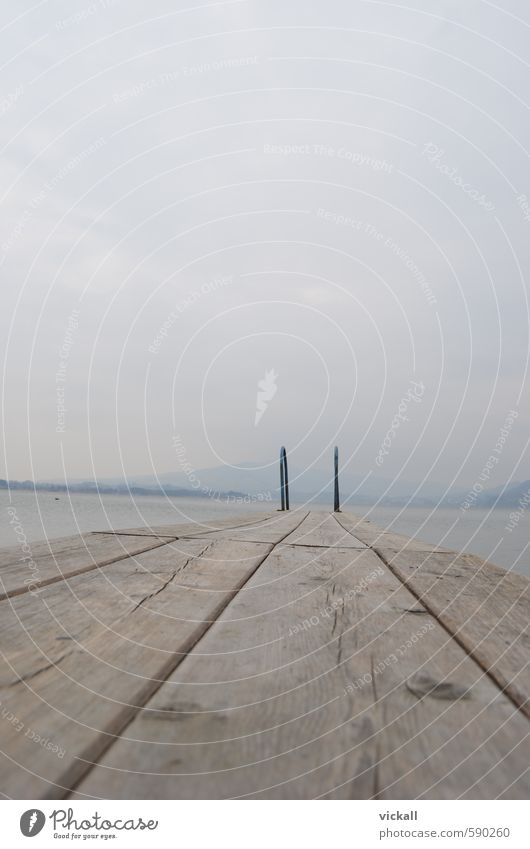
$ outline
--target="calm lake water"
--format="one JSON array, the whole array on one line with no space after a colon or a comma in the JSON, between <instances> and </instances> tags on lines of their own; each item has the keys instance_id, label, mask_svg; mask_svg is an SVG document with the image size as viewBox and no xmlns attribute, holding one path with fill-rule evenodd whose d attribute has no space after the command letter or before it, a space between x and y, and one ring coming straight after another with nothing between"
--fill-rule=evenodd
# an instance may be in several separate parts
<instances>
[{"instance_id":1,"label":"calm lake water","mask_svg":"<svg viewBox=\"0 0 530 849\"><path fill-rule=\"evenodd\" d=\"M0 547L17 545L17 537L10 523L13 517L20 523L29 542L90 531L200 521L233 516L249 516L275 510L277 505L271 502L245 504L197 498L178 498L168 499L151 496L130 497L119 495L76 494L71 496L60 494L57 501L53 493L16 491L10 495L4 490L0 494ZM523 514L513 532L507 531L510 510L472 510L462 513L459 509L441 508L434 510L426 508L370 507L351 505L347 509L388 529L457 550L476 554L503 567L530 576L530 510ZM313 505L315 509L329 509L328 505ZM8 513L10 507L16 509L16 518Z\"/></svg>"}]
</instances>

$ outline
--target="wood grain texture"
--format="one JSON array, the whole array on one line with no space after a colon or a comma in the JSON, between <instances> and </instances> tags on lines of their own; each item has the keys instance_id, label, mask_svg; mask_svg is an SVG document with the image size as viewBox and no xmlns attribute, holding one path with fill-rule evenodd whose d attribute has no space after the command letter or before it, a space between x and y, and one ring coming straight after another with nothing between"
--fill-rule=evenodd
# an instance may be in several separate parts
<instances>
[{"instance_id":1,"label":"wood grain texture","mask_svg":"<svg viewBox=\"0 0 530 849\"><path fill-rule=\"evenodd\" d=\"M473 555L461 554L434 546L421 553L416 547L423 544L418 542L397 546L393 537L351 516L345 516L343 525L368 540L373 548L392 570L428 608L524 713L530 718L530 582L526 577L504 570Z\"/></svg>"},{"instance_id":2,"label":"wood grain texture","mask_svg":"<svg viewBox=\"0 0 530 849\"><path fill-rule=\"evenodd\" d=\"M308 514L308 510L293 510L279 513L266 521L256 522L248 526L209 532L208 534L200 533L195 533L188 536L182 535L178 538L195 538L199 537L261 543L270 543L275 544L283 540L286 536L299 527Z\"/></svg>"},{"instance_id":3,"label":"wood grain texture","mask_svg":"<svg viewBox=\"0 0 530 849\"><path fill-rule=\"evenodd\" d=\"M31 554L35 559L39 559L48 555L53 551L58 552L73 547L80 542L80 535L76 534L52 539L33 542L29 543ZM21 565L23 555L26 553L20 545L13 545L0 548L0 570L12 565Z\"/></svg>"},{"instance_id":4,"label":"wood grain texture","mask_svg":"<svg viewBox=\"0 0 530 849\"><path fill-rule=\"evenodd\" d=\"M149 596L162 590L169 580L178 582L178 574L208 547L209 542L188 540L157 548L150 556L131 556L100 569L96 569L50 585L37 596L27 593L16 596L3 606L0 621L0 652L4 662L0 674L0 688L31 679L45 668L58 663L64 656L77 648L82 649L89 640L106 630L112 635L114 624L130 613Z\"/></svg>"},{"instance_id":5,"label":"wood grain texture","mask_svg":"<svg viewBox=\"0 0 530 849\"><path fill-rule=\"evenodd\" d=\"M130 570L130 591L127 599L116 612L118 618L85 625L86 633L49 664L40 652L36 660L29 659L25 652L11 664L4 662L1 674L0 700L4 714L17 720L0 722L2 775L0 791L15 798L61 797L122 730L139 705L143 704L182 660L269 551L271 546L212 540L202 558L190 560L190 555L166 546L120 563L121 570ZM57 603L50 598L58 591L56 585L44 590L38 598L30 597L36 618L43 614L39 608L49 596L52 611ZM92 592L100 598L106 590L106 573L92 573ZM35 742L28 729L62 750L63 757ZM135 564L153 575L153 580L142 573L138 588ZM71 590L87 578L83 576L68 581ZM36 628L39 638L48 648L50 640ZM192 542L200 551L204 544ZM66 627L73 627L69 617Z\"/></svg>"},{"instance_id":6,"label":"wood grain texture","mask_svg":"<svg viewBox=\"0 0 530 849\"><path fill-rule=\"evenodd\" d=\"M32 546L32 555L47 584L36 593L20 592L28 567L17 559L18 550L0 551L0 573L11 581L13 595L0 603L0 733L1 793L16 798L360 798L528 798L528 727L528 580L473 558L388 533L347 513L295 511L217 521L214 528L173 525L168 535L95 533Z\"/></svg>"},{"instance_id":7,"label":"wood grain texture","mask_svg":"<svg viewBox=\"0 0 530 849\"><path fill-rule=\"evenodd\" d=\"M529 631L530 613L530 581L525 577L502 569L473 556L432 552L418 556L412 552L377 549L392 570L459 642L495 680L521 710L530 718L530 635Z\"/></svg>"},{"instance_id":8,"label":"wood grain texture","mask_svg":"<svg viewBox=\"0 0 530 849\"><path fill-rule=\"evenodd\" d=\"M463 798L524 797L529 788L523 777L528 765L527 720L371 550L315 549L283 544L276 547L216 622L77 787L74 797L131 798L424 798Z\"/></svg>"},{"instance_id":9,"label":"wood grain texture","mask_svg":"<svg viewBox=\"0 0 530 849\"><path fill-rule=\"evenodd\" d=\"M132 555L145 552L168 543L168 538L145 538L130 536L121 537L111 534L93 534L89 533L59 541L56 547L53 541L30 545L30 554L25 554L19 549L5 549L0 554L0 601L27 592L36 592L50 584L109 564Z\"/></svg>"},{"instance_id":10,"label":"wood grain texture","mask_svg":"<svg viewBox=\"0 0 530 849\"><path fill-rule=\"evenodd\" d=\"M256 513L251 519L247 516L220 519L216 518L209 521L159 525L143 527L119 529L91 532L96 534L105 533L124 535L169 537L174 538L191 535L206 535L223 529L242 528L250 525L258 527L262 524L277 516L277 513Z\"/></svg>"}]
</instances>

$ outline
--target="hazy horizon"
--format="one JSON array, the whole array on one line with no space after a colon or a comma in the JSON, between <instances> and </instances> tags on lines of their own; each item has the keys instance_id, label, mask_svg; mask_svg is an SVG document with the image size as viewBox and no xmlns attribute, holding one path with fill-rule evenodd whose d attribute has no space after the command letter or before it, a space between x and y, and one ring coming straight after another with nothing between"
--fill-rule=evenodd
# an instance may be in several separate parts
<instances>
[{"instance_id":1,"label":"hazy horizon","mask_svg":"<svg viewBox=\"0 0 530 849\"><path fill-rule=\"evenodd\" d=\"M161 0L151 17L141 2L22 3L16 18L4 11L5 68L0 106L4 177L0 258L4 297L3 460L0 477L23 480L130 477L245 463L275 467L282 443L296 468L331 468L332 445L340 445L342 467L359 476L466 488L481 480L485 488L528 477L528 243L530 208L525 192L530 172L525 144L528 8L518 0L499 8L484 1L399 4L341 0L312 7L302 3L219 2L190 9Z\"/></svg>"}]
</instances>

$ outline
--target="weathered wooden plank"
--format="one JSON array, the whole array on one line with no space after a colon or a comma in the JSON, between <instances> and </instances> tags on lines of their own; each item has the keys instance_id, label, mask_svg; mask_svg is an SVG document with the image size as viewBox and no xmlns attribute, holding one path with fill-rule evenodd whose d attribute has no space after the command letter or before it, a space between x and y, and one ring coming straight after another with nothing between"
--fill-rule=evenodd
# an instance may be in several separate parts
<instances>
[{"instance_id":1,"label":"weathered wooden plank","mask_svg":"<svg viewBox=\"0 0 530 849\"><path fill-rule=\"evenodd\" d=\"M166 538L172 540L176 539L178 534L170 532L173 526L154 526L143 529L141 528L128 528L120 530L91 531L89 535L98 536L105 535L126 536Z\"/></svg>"},{"instance_id":2,"label":"weathered wooden plank","mask_svg":"<svg viewBox=\"0 0 530 849\"><path fill-rule=\"evenodd\" d=\"M188 536L182 534L180 538L210 538L261 543L270 543L275 544L285 539L287 535L297 528L307 515L307 511L292 510L287 512L278 512L275 516L264 522L256 522L249 526L210 532L209 534L195 533Z\"/></svg>"},{"instance_id":3,"label":"weathered wooden plank","mask_svg":"<svg viewBox=\"0 0 530 849\"><path fill-rule=\"evenodd\" d=\"M178 585L180 572L184 569L210 545L206 540L187 540L157 548L150 557L127 557L101 569L95 569L72 578L52 584L35 596L29 593L16 596L3 606L0 622L0 654L4 661L0 674L0 686L10 686L22 681L29 680L45 668L58 663L68 653L83 646L106 629L112 634L113 625L132 612L137 605L164 588L169 580Z\"/></svg>"},{"instance_id":4,"label":"weathered wooden plank","mask_svg":"<svg viewBox=\"0 0 530 849\"><path fill-rule=\"evenodd\" d=\"M71 539L67 544L63 539L56 548L53 541L32 546L30 554L24 554L19 550L4 550L0 566L0 601L13 596L30 591L34 592L50 584L96 568L104 566L131 555L145 552L168 543L168 538L144 538L129 536L119 537L112 534L85 534Z\"/></svg>"},{"instance_id":5,"label":"weathered wooden plank","mask_svg":"<svg viewBox=\"0 0 530 849\"><path fill-rule=\"evenodd\" d=\"M420 556L421 542L412 540L403 544L375 526L368 527L345 513L344 524L366 539L391 567L395 574L410 587L477 661L530 718L530 677L528 670L530 651L530 636L527 628L530 618L530 583L526 577L509 572L472 555L460 555L437 546L424 546L424 554Z\"/></svg>"},{"instance_id":6,"label":"weathered wooden plank","mask_svg":"<svg viewBox=\"0 0 530 849\"><path fill-rule=\"evenodd\" d=\"M337 547L365 549L366 545L341 526L334 515L319 511L312 511L291 535L284 540L285 544L332 548Z\"/></svg>"},{"instance_id":7,"label":"weathered wooden plank","mask_svg":"<svg viewBox=\"0 0 530 849\"><path fill-rule=\"evenodd\" d=\"M520 777L527 770L528 752L522 749L528 728L526 719L392 573L384 567L372 550L308 549L301 546L278 545L193 650L80 783L73 796L112 798L312 798L322 796L337 798L471 798L524 797L529 788Z\"/></svg>"},{"instance_id":8,"label":"weathered wooden plank","mask_svg":"<svg viewBox=\"0 0 530 849\"><path fill-rule=\"evenodd\" d=\"M75 547L79 542L81 536L77 534L58 538L27 543L29 550L19 545L13 545L6 547L0 548L0 573L5 567L13 565L19 565L23 562L27 562L22 558L30 556L35 560L39 559L48 555L53 551L57 552Z\"/></svg>"},{"instance_id":9,"label":"weathered wooden plank","mask_svg":"<svg viewBox=\"0 0 530 849\"><path fill-rule=\"evenodd\" d=\"M60 797L73 785L133 716L136 709L148 699L208 628L270 550L271 546L213 540L208 546L204 558L193 560L179 571L186 554L174 553L174 573L157 592L150 591L113 623L89 630L86 639L80 640L52 664L33 671L25 656L20 660L29 673L23 681L10 679L12 667L4 665L1 677L5 684L0 689L0 698L4 719L0 726L0 745L2 764L1 792L14 798ZM166 546L125 562L124 568L138 564L150 573L171 561L170 547ZM56 592L56 587L50 587L31 600L36 606L45 603L47 595ZM46 749L32 738L35 734L61 750ZM136 571L130 578L130 594L135 593ZM81 579L75 578L67 581L71 589Z\"/></svg>"},{"instance_id":10,"label":"weathered wooden plank","mask_svg":"<svg viewBox=\"0 0 530 849\"><path fill-rule=\"evenodd\" d=\"M235 516L225 519L216 518L208 521L170 524L92 532L97 534L110 533L121 535L149 536L168 537L174 538L191 535L206 535L223 529L242 528L249 525L258 526L276 516L274 513L259 513L250 518L246 516L239 517Z\"/></svg>"},{"instance_id":11,"label":"weathered wooden plank","mask_svg":"<svg viewBox=\"0 0 530 849\"><path fill-rule=\"evenodd\" d=\"M358 539L370 547L376 547L394 550L419 551L451 551L449 549L422 541L418 539L387 531L368 521L359 518L349 513L339 513L335 515L340 525L348 530Z\"/></svg>"},{"instance_id":12,"label":"weathered wooden plank","mask_svg":"<svg viewBox=\"0 0 530 849\"><path fill-rule=\"evenodd\" d=\"M492 677L522 711L530 717L530 676L528 667L530 656L530 581L524 576L509 572L473 556L433 552L420 555L414 552L396 552L380 548L379 552L393 571Z\"/></svg>"}]
</instances>

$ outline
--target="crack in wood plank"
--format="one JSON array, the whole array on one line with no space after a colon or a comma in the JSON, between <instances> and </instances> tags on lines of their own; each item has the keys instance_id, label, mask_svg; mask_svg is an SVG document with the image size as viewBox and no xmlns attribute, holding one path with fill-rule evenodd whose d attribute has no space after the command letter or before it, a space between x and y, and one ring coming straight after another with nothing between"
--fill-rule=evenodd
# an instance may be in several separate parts
<instances>
[{"instance_id":1,"label":"crack in wood plank","mask_svg":"<svg viewBox=\"0 0 530 849\"><path fill-rule=\"evenodd\" d=\"M474 661L503 694L507 696L517 709L530 719L530 699L523 697L516 688L512 687L510 681L506 684L495 668L486 662L477 652L473 644L465 638L465 634L461 634L449 626L435 606L429 600L425 592L421 592L417 589L409 578L404 577L399 569L394 566L380 547L375 545L368 546L389 570L400 582L403 586L407 588L417 600L420 605L424 607L427 614L431 615L458 644ZM429 574L437 580L442 580L443 576L437 575L425 570L425 574ZM436 553L434 548L429 554ZM413 554L422 554L418 550Z\"/></svg>"},{"instance_id":2,"label":"crack in wood plank","mask_svg":"<svg viewBox=\"0 0 530 849\"><path fill-rule=\"evenodd\" d=\"M133 721L139 712L150 700L181 663L200 642L240 591L252 578L286 536L294 531L291 527L277 543L270 544L270 549L264 556L260 558L255 566L242 582L223 598L208 621L204 623L202 630L184 652L178 652L172 656L172 662L168 663L163 676L153 682L151 687L146 687L144 693L135 705L131 706L125 711L121 723L118 718L113 722L114 728L112 736L104 745L99 745L96 758L91 759L88 752L77 757L77 764L84 763L85 767L68 786L63 785L64 792L60 798L67 798L73 794L79 785L107 752ZM307 512L295 527L295 531L308 515Z\"/></svg>"},{"instance_id":3,"label":"crack in wood plank","mask_svg":"<svg viewBox=\"0 0 530 849\"><path fill-rule=\"evenodd\" d=\"M192 554L186 559L184 563L174 570L170 576L159 589L148 594L135 605L128 615L130 615L147 601L157 596L166 589L167 586L173 581L177 574L182 573L190 564L204 555L211 547L211 543L202 548L199 553Z\"/></svg>"}]
</instances>

